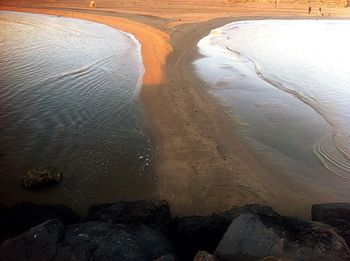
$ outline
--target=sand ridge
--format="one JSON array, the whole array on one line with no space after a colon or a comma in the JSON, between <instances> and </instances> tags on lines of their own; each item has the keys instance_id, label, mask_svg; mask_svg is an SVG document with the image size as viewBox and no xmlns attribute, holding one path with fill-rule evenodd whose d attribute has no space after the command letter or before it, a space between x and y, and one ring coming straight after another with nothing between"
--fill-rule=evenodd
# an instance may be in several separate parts
<instances>
[{"instance_id":1,"label":"sand ridge","mask_svg":"<svg viewBox=\"0 0 350 261\"><path fill-rule=\"evenodd\" d=\"M218 8L201 7L204 11L193 12L185 4L169 9L158 7L133 11L133 7L118 8L118 12L102 10L70 9L63 11L59 8L53 7L42 9L5 7L1 7L2 10L14 10L66 16L103 23L134 34L142 44L142 53L146 71L140 95L145 112L146 123L155 145L153 168L157 187L152 197L169 200L174 215L204 214L227 209L233 206L249 203L266 203L286 214L308 216L308 207L318 201L338 201L335 197L317 188L305 186L300 182L277 175L261 162L254 152L246 147L239 132L234 129L237 124L224 113L224 108L210 95L204 91L207 84L197 77L192 64L194 59L198 57L196 43L213 29L235 20L244 19L260 19L266 17L293 17L297 15L304 19L305 11L304 6L292 9L288 8L276 10L270 6L258 9L262 5L240 6L227 10ZM343 9L339 9L339 16L347 16Z\"/></svg>"}]
</instances>

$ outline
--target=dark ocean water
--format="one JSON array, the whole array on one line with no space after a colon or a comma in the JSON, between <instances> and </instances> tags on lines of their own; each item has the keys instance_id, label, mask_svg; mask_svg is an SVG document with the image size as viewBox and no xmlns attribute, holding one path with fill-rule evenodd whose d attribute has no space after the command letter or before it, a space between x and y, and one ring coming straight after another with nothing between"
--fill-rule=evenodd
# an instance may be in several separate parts
<instances>
[{"instance_id":1,"label":"dark ocean water","mask_svg":"<svg viewBox=\"0 0 350 261\"><path fill-rule=\"evenodd\" d=\"M51 16L27 14L11 12L0 12L0 173L0 199L6 203L12 203L23 200L46 203L66 203L80 210L93 203L112 201L118 199L133 199L142 197L151 190L147 169L150 164L150 152L149 141L143 132L142 112L138 100L138 90L143 72L143 68L140 51L140 45L133 36L106 26L80 20ZM41 166L53 166L63 173L63 182L58 186L34 192L22 190L21 178L28 169Z\"/></svg>"}]
</instances>

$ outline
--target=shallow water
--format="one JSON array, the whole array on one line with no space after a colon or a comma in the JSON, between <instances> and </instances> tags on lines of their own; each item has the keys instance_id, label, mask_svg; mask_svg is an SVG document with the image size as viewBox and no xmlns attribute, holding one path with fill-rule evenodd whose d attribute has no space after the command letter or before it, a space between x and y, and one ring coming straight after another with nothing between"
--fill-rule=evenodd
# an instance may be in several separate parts
<instances>
[{"instance_id":1,"label":"shallow water","mask_svg":"<svg viewBox=\"0 0 350 261\"><path fill-rule=\"evenodd\" d=\"M285 161L280 167L288 172L288 165L300 166L303 171L297 171L314 179L324 179L324 173L328 173L331 180L337 180L336 190L342 181L350 179L350 54L348 50L350 43L350 21L322 20L263 20L235 22L214 30L197 44L204 57L195 62L198 74L210 84L210 91L224 102L228 112L240 122L247 135L248 142L254 143L257 150L261 150L272 161L278 162ZM324 186L332 186L327 179Z\"/></svg>"},{"instance_id":2,"label":"shallow water","mask_svg":"<svg viewBox=\"0 0 350 261\"><path fill-rule=\"evenodd\" d=\"M142 114L137 98L138 89L143 72L140 50L140 45L133 36L103 25L79 20L52 16L27 14L11 12L0 12L0 125L0 199L8 203L24 200L49 203L63 203L82 209L95 202L101 202L142 197L143 193L148 194L151 189L147 169L150 164L149 141L143 133ZM24 191L21 187L21 178L27 169L39 166L52 166L63 172L63 182L58 186L36 192Z\"/></svg>"}]
</instances>

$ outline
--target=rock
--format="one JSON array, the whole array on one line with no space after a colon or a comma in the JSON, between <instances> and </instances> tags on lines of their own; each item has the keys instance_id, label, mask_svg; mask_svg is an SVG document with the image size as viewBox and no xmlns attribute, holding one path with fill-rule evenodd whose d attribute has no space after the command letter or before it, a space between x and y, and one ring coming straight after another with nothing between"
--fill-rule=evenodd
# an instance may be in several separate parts
<instances>
[{"instance_id":1,"label":"rock","mask_svg":"<svg viewBox=\"0 0 350 261\"><path fill-rule=\"evenodd\" d=\"M281 216L277 214L273 215L265 215L248 211L241 214L234 219L219 244L214 253L221 261L234 260L259 259L272 256L276 258L282 257L287 259L296 260L350 260L350 251L343 238L336 233L330 226L300 219Z\"/></svg>"},{"instance_id":2,"label":"rock","mask_svg":"<svg viewBox=\"0 0 350 261\"><path fill-rule=\"evenodd\" d=\"M58 219L64 224L70 224L78 222L80 218L72 209L64 205L43 205L25 202L9 207L4 206L0 208L0 234L3 240L7 238L13 237L18 235L26 231L30 228L51 219Z\"/></svg>"},{"instance_id":3,"label":"rock","mask_svg":"<svg viewBox=\"0 0 350 261\"><path fill-rule=\"evenodd\" d=\"M312 216L312 220L321 222L324 220L331 220L338 219L350 221L350 203L330 203L326 204L317 204L312 206L311 212Z\"/></svg>"},{"instance_id":4,"label":"rock","mask_svg":"<svg viewBox=\"0 0 350 261\"><path fill-rule=\"evenodd\" d=\"M210 253L214 252L214 251L227 229L231 223L232 219L239 215L241 213L247 211L262 213L266 215L275 215L276 213L272 208L262 205L252 204L237 208L234 208L225 212L208 216L194 216L190 217L174 218L171 227L170 238L176 249L178 249L181 260L185 259L192 260L197 252L204 250Z\"/></svg>"},{"instance_id":5,"label":"rock","mask_svg":"<svg viewBox=\"0 0 350 261\"><path fill-rule=\"evenodd\" d=\"M172 254L169 254L162 256L152 261L174 261L176 260L174 255Z\"/></svg>"},{"instance_id":6,"label":"rock","mask_svg":"<svg viewBox=\"0 0 350 261\"><path fill-rule=\"evenodd\" d=\"M260 261L291 261L292 259L284 257L279 257L267 256L269 257L264 257L264 258L257 260Z\"/></svg>"},{"instance_id":7,"label":"rock","mask_svg":"<svg viewBox=\"0 0 350 261\"><path fill-rule=\"evenodd\" d=\"M209 252L204 251L200 251L195 255L194 260L195 261L219 261L214 255L207 253Z\"/></svg>"},{"instance_id":8,"label":"rock","mask_svg":"<svg viewBox=\"0 0 350 261\"><path fill-rule=\"evenodd\" d=\"M343 237L349 246L350 246L350 203L329 203L327 204L321 204L313 205L311 210L312 220L324 223L329 225L335 228L336 232Z\"/></svg>"},{"instance_id":9,"label":"rock","mask_svg":"<svg viewBox=\"0 0 350 261\"><path fill-rule=\"evenodd\" d=\"M164 233L168 233L169 226L171 219L169 204L165 201L136 201L132 202L120 201L112 204L105 204L93 206L89 207L88 214L86 220L89 221L101 221L111 223L138 224L143 224L160 232Z\"/></svg>"},{"instance_id":10,"label":"rock","mask_svg":"<svg viewBox=\"0 0 350 261\"><path fill-rule=\"evenodd\" d=\"M153 260L164 255L174 253L173 249L169 242L159 233L143 225L133 224L131 225L94 222L85 223L68 226L66 230L62 245L58 251L56 258L58 260L119 260Z\"/></svg>"},{"instance_id":11,"label":"rock","mask_svg":"<svg viewBox=\"0 0 350 261\"><path fill-rule=\"evenodd\" d=\"M143 225L134 224L130 225L98 222L90 222L68 225L63 229L51 228L51 223L60 221L52 220L36 227L14 239L6 241L0 248L0 260L24 260L29 261L52 260L56 261L65 260L83 261L88 260L108 261L113 260L119 261L143 260L147 261L156 259L162 256L174 253L173 248L163 235ZM46 237L46 244L42 244L42 231L49 233Z\"/></svg>"},{"instance_id":12,"label":"rock","mask_svg":"<svg viewBox=\"0 0 350 261\"><path fill-rule=\"evenodd\" d=\"M63 175L56 170L51 168L39 167L41 168L35 168L28 171L25 175L23 180L24 188L29 189L58 184L61 180L62 176Z\"/></svg>"},{"instance_id":13,"label":"rock","mask_svg":"<svg viewBox=\"0 0 350 261\"><path fill-rule=\"evenodd\" d=\"M32 228L28 231L15 238L7 240L1 245L0 250L0 260L13 261L21 261L34 260L41 261L52 260L55 256L58 249L58 245L62 238L64 229L64 225L58 220L50 220L44 223Z\"/></svg>"}]
</instances>

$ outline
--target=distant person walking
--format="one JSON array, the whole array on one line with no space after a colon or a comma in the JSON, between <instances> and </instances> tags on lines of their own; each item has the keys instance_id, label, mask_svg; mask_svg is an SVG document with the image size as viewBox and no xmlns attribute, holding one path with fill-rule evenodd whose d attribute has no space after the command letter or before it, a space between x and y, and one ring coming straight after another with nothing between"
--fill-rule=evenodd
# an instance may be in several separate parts
<instances>
[{"instance_id":1,"label":"distant person walking","mask_svg":"<svg viewBox=\"0 0 350 261\"><path fill-rule=\"evenodd\" d=\"M322 15L322 10L320 6L319 9L319 15Z\"/></svg>"},{"instance_id":2,"label":"distant person walking","mask_svg":"<svg viewBox=\"0 0 350 261\"><path fill-rule=\"evenodd\" d=\"M277 7L277 0L275 0L274 5L276 9Z\"/></svg>"},{"instance_id":3,"label":"distant person walking","mask_svg":"<svg viewBox=\"0 0 350 261\"><path fill-rule=\"evenodd\" d=\"M311 6L309 6L308 9L308 14L310 15L312 10Z\"/></svg>"}]
</instances>

